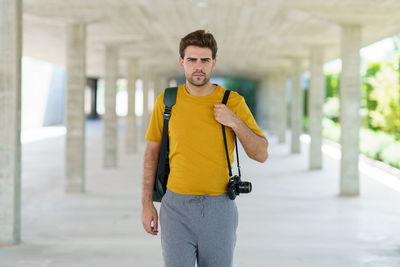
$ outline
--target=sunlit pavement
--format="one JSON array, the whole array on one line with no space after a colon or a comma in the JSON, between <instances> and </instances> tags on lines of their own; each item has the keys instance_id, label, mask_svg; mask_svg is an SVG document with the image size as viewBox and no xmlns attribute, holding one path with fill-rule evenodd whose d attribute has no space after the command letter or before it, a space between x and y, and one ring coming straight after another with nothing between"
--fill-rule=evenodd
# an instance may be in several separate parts
<instances>
[{"instance_id":1,"label":"sunlit pavement","mask_svg":"<svg viewBox=\"0 0 400 267\"><path fill-rule=\"evenodd\" d=\"M289 145L278 145L275 139L270 138L270 159L263 164L248 160L241 149L242 177L253 182L253 193L236 198L240 214L235 260L235 266L298 267L355 267L359 266L388 267L400 266L400 192L364 175L361 176L361 196L353 198L339 197L339 162L333 154L324 157L324 170L308 171L307 144L303 142L302 155L289 155ZM141 227L141 178L144 143L135 155L126 155L124 148L123 121L120 122L119 167L114 169L102 169L102 122L88 121L87 126L87 178L85 194L64 194L64 131L60 128L52 128L49 135L43 140L37 135L25 136L23 145L22 202L22 241L19 245L0 248L0 267L55 266L59 267L84 266L162 266L160 237L147 235ZM374 171L368 170L369 176Z\"/></svg>"}]
</instances>

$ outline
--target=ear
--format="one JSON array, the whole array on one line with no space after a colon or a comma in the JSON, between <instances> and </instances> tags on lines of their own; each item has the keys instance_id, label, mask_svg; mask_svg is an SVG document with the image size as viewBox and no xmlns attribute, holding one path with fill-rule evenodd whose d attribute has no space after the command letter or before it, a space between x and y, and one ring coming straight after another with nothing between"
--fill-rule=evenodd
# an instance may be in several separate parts
<instances>
[{"instance_id":1,"label":"ear","mask_svg":"<svg viewBox=\"0 0 400 267\"><path fill-rule=\"evenodd\" d=\"M216 63L216 58L212 60L213 64L212 65L212 70L214 70Z\"/></svg>"},{"instance_id":2,"label":"ear","mask_svg":"<svg viewBox=\"0 0 400 267\"><path fill-rule=\"evenodd\" d=\"M181 69L184 70L184 66L183 65L184 61L180 56L179 58L179 64Z\"/></svg>"}]
</instances>

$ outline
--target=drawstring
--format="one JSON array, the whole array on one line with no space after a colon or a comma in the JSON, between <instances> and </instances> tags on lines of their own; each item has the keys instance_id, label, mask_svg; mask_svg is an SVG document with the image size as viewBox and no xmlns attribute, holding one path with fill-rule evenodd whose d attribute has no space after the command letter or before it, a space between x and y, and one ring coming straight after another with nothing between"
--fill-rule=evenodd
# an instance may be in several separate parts
<instances>
[{"instance_id":1,"label":"drawstring","mask_svg":"<svg viewBox=\"0 0 400 267\"><path fill-rule=\"evenodd\" d=\"M204 201L206 197L207 196L201 196L200 200L201 204L201 216L204 217Z\"/></svg>"},{"instance_id":2,"label":"drawstring","mask_svg":"<svg viewBox=\"0 0 400 267\"><path fill-rule=\"evenodd\" d=\"M201 214L203 218L204 216L204 202L208 196L208 193L205 193L205 195L202 195L200 199L201 203Z\"/></svg>"},{"instance_id":3,"label":"drawstring","mask_svg":"<svg viewBox=\"0 0 400 267\"><path fill-rule=\"evenodd\" d=\"M198 202L201 206L201 216L204 217L204 201L205 201L207 196L209 195L207 194L203 195L196 196L195 198L189 200L189 202Z\"/></svg>"}]
</instances>

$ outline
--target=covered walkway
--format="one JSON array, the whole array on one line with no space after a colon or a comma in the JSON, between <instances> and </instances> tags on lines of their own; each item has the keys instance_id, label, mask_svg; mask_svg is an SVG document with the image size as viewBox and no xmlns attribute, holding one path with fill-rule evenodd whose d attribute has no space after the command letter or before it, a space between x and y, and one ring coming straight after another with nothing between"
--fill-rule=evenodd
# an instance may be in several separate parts
<instances>
[{"instance_id":1,"label":"covered walkway","mask_svg":"<svg viewBox=\"0 0 400 267\"><path fill-rule=\"evenodd\" d=\"M96 209L89 208L99 201L112 206L113 213L117 204L110 201L113 191L119 200L127 190L127 200L121 198L121 203L139 203L132 198L134 190L140 191L140 173L134 174L134 170L140 170L140 151L135 148L141 145L150 117L152 101L163 89L182 78L182 72L177 63L179 38L194 30L203 28L213 33L218 41L218 62L213 77L241 77L258 82L257 115L260 125L279 137L279 144L290 140L290 146L276 147L275 157L265 165L265 170L247 167L249 177L254 177L256 192L250 197L241 199L240 206L251 200L251 206L263 211L275 206L272 193L290 192L283 199L297 200L299 192L311 203L324 203L320 191L330 201L342 203L346 207L353 203L376 202L364 181L361 189L358 167L361 95L360 86L360 48L400 32L400 6L397 0L363 0L341 1L295 0L280 1L206 0L137 0L56 1L50 0L2 0L0 6L0 245L27 244L34 236L35 223L59 234L63 242L69 241L61 234L65 231L80 237L79 231L90 232L85 229L75 229L68 215L71 209L76 212L88 205L90 212L81 211L86 216ZM341 162L328 162L327 168L337 167L328 173L308 170L322 170L322 115L325 91L324 63L340 57L342 64L340 87ZM43 84L43 92L37 92L30 82L22 91L22 55L56 64L65 69L65 80L58 81L59 88L44 85L45 81L36 77L35 82ZM24 122L31 120L21 114L37 115L39 127L43 126L47 116L61 118L66 128L65 136L24 146L22 162L20 137ZM125 78L127 103L125 147L118 149L121 142L117 129L118 117L116 113L117 83L119 78ZM86 108L96 109L98 79L104 79L104 92L98 95L103 103L102 125L97 125L96 136L87 137L85 128ZM304 95L301 77L304 71L310 71L310 80L307 98L310 144L301 151L300 137L303 131L303 109ZM291 233L284 229L277 231L264 220L263 228L257 227L259 214L255 214L247 228L243 218L240 231L242 240L248 238L244 229L274 229L272 233ZM61 223L35 219L36 214L62 214ZM284 246L283 254L291 245L304 244L302 237L297 236ZM135 209L126 209L125 221L130 225L139 214L128 214ZM337 198L336 194L359 197L361 190L366 192L359 200ZM278 209L286 216L292 215L290 205ZM27 108L25 100L31 100L38 108ZM42 251L48 254L58 247L54 245ZM295 225L299 225L300 219L285 218ZM113 225L95 218L96 225ZM5 248L0 255L6 255L15 248ZM78 222L89 222L83 215L76 218ZM252 169L261 170L261 176L251 173ZM280 191L273 188L281 184L287 186ZM69 253L73 259L82 259L77 254ZM268 231L261 236L273 240ZM113 231L121 228L117 219ZM292 174L304 175L305 182ZM310 218L325 218L311 213ZM279 226L285 225L277 214ZM124 174L132 180L122 181ZM271 213L260 212L269 218ZM368 207L366 212L373 212L373 208ZM319 183L323 189L314 189ZM323 211L332 212L323 205ZM333 211L342 209L333 205ZM350 233L357 235L357 231L351 229ZM286 139L287 129L292 132ZM319 207L310 206L314 212ZM364 211L356 205L357 212ZM135 127L138 120L142 127ZM143 112L136 114L136 108ZM289 126L285 118L290 118ZM264 257L258 253L257 259ZM40 238L47 237L39 233Z\"/></svg>"},{"instance_id":2,"label":"covered walkway","mask_svg":"<svg viewBox=\"0 0 400 267\"><path fill-rule=\"evenodd\" d=\"M400 193L381 184L360 173L361 195L356 198L339 197L339 161L324 154L323 170L308 171L308 145L302 144L301 154L290 154L290 144L278 144L277 140L271 137L270 158L264 165L249 160L242 154L242 164L243 176L253 182L254 191L251 195L240 196L237 202L240 214L235 266L246 267L254 266L283 267L356 267L360 266L389 267L400 266L400 233L399 229L400 207ZM158 267L163 265L159 237L148 236L141 227L141 174L144 145L140 146L136 154L127 155L122 141L119 150L120 158L119 169L104 169L102 165L102 121L88 121L87 126L86 158L87 170L86 194L65 193L64 150L65 135L24 143L22 147L22 241L20 245L0 248L0 267L18 267L55 266L59 267L116 266ZM124 121L119 121L120 135L126 132L120 129L125 127Z\"/></svg>"}]
</instances>

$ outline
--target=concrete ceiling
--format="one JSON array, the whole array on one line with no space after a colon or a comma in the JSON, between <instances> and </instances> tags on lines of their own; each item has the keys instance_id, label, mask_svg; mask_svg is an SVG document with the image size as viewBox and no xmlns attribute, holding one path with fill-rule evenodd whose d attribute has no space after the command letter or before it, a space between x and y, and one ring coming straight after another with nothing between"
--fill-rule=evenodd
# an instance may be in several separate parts
<instances>
[{"instance_id":1,"label":"concrete ceiling","mask_svg":"<svg viewBox=\"0 0 400 267\"><path fill-rule=\"evenodd\" d=\"M146 68L168 77L180 75L181 71L178 66L178 51L179 41L185 34L198 29L205 29L213 33L218 43L217 67L214 75L233 76L243 76L258 79L269 73L283 70L290 71L291 58L302 58L306 69L310 50L314 46L325 46L327 60L340 57L340 24L357 24L362 26L362 42L363 46L393 35L400 33L400 0L332 0L328 1L314 0L24 0L24 37L23 50L24 56L30 56L65 66L66 24L83 22L87 23L87 73L91 76L104 76L104 53L106 45L118 45L120 49L120 75L125 76L127 59L137 58L141 69Z\"/></svg>"}]
</instances>

